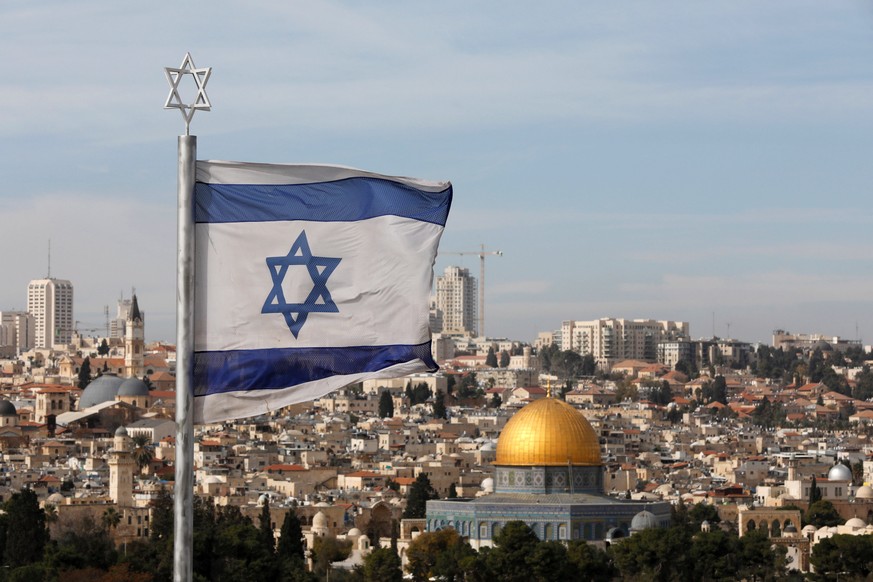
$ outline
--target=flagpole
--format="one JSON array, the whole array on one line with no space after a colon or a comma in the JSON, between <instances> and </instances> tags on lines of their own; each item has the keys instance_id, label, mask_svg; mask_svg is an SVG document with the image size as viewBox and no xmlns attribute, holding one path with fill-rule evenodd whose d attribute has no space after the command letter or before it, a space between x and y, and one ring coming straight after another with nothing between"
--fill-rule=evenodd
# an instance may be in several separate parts
<instances>
[{"instance_id":1,"label":"flagpole","mask_svg":"<svg viewBox=\"0 0 873 582\"><path fill-rule=\"evenodd\" d=\"M190 53L186 54L179 68L164 67L170 90L164 109L179 109L185 121L185 135L178 137L177 223L177 274L176 297L177 324L176 369L176 426L174 504L174 540L173 569L175 582L193 582L193 502L194 468L193 442L194 438L193 419L194 292L195 277L194 268L195 241L194 236L194 188L196 171L197 137L190 135L190 123L196 110L210 111L211 107L205 88L212 68L196 68ZM197 93L191 103L184 103L180 94L180 84L185 75L191 75L197 87Z\"/></svg>"},{"instance_id":2,"label":"flagpole","mask_svg":"<svg viewBox=\"0 0 873 582\"><path fill-rule=\"evenodd\" d=\"M194 319L193 315L194 297L194 236L193 203L197 141L196 136L186 135L178 137L178 177L177 288L176 293L177 319L176 412L175 474L174 497L174 582L191 582L193 578L193 479L194 475L193 458L193 379Z\"/></svg>"}]
</instances>

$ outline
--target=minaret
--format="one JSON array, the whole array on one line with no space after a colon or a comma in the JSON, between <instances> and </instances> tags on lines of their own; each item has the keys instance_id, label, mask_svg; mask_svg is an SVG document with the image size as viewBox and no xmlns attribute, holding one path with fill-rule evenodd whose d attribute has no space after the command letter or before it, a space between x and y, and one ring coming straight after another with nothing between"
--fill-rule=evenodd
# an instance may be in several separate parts
<instances>
[{"instance_id":1,"label":"minaret","mask_svg":"<svg viewBox=\"0 0 873 582\"><path fill-rule=\"evenodd\" d=\"M144 374L144 318L139 309L136 295L132 295L131 305L126 322L125 343L125 377L143 378Z\"/></svg>"},{"instance_id":2,"label":"minaret","mask_svg":"<svg viewBox=\"0 0 873 582\"><path fill-rule=\"evenodd\" d=\"M133 506L133 478L135 467L135 462L130 451L130 441L125 427L121 426L115 432L113 449L110 451L108 464L110 469L109 494L114 503L120 507L128 507Z\"/></svg>"}]
</instances>

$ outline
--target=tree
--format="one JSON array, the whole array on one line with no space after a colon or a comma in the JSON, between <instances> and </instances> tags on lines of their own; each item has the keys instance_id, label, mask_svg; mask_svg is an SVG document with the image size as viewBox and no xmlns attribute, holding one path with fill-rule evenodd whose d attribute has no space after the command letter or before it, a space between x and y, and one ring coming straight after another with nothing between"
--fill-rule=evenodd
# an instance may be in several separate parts
<instances>
[{"instance_id":1,"label":"tree","mask_svg":"<svg viewBox=\"0 0 873 582\"><path fill-rule=\"evenodd\" d=\"M365 559L362 571L364 582L401 582L403 578L401 566L401 559L393 549L379 547L371 552Z\"/></svg>"},{"instance_id":2,"label":"tree","mask_svg":"<svg viewBox=\"0 0 873 582\"><path fill-rule=\"evenodd\" d=\"M6 514L5 519L6 526L5 539L5 546L3 554L3 563L13 568L37 562L42 559L45 547L48 540L48 532L45 526L45 514L39 506L37 494L27 488L12 494L4 506Z\"/></svg>"},{"instance_id":3,"label":"tree","mask_svg":"<svg viewBox=\"0 0 873 582\"><path fill-rule=\"evenodd\" d=\"M826 527L831 527L839 525L844 521L831 502L827 500L820 499L810 504L804 515L804 521L809 524L813 525L817 528Z\"/></svg>"},{"instance_id":4,"label":"tree","mask_svg":"<svg viewBox=\"0 0 873 582\"><path fill-rule=\"evenodd\" d=\"M500 354L499 365L500 368L506 368L510 365L511 357L507 351L503 350Z\"/></svg>"},{"instance_id":5,"label":"tree","mask_svg":"<svg viewBox=\"0 0 873 582\"><path fill-rule=\"evenodd\" d=\"M489 346L485 361L485 365L490 368L494 368L498 367L498 361L493 346Z\"/></svg>"},{"instance_id":6,"label":"tree","mask_svg":"<svg viewBox=\"0 0 873 582\"><path fill-rule=\"evenodd\" d=\"M379 414L380 418L389 418L394 416L394 404L393 399L389 391L386 390L381 393L379 403Z\"/></svg>"},{"instance_id":7,"label":"tree","mask_svg":"<svg viewBox=\"0 0 873 582\"><path fill-rule=\"evenodd\" d=\"M298 559L302 562L305 556L305 549L304 540L301 523L295 511L292 507L286 513L281 528L277 551L280 558L284 560L293 559Z\"/></svg>"},{"instance_id":8,"label":"tree","mask_svg":"<svg viewBox=\"0 0 873 582\"><path fill-rule=\"evenodd\" d=\"M90 383L91 377L91 373L90 358L86 356L83 361L78 374L77 387L83 390Z\"/></svg>"},{"instance_id":9,"label":"tree","mask_svg":"<svg viewBox=\"0 0 873 582\"><path fill-rule=\"evenodd\" d=\"M817 480L814 474L811 481L809 499L811 505L822 499L822 494L821 490L817 487Z\"/></svg>"},{"instance_id":10,"label":"tree","mask_svg":"<svg viewBox=\"0 0 873 582\"><path fill-rule=\"evenodd\" d=\"M853 394L853 398L861 400L866 400L873 397L873 373L868 365L864 365L862 369L861 373L856 376L856 385Z\"/></svg>"},{"instance_id":11,"label":"tree","mask_svg":"<svg viewBox=\"0 0 873 582\"><path fill-rule=\"evenodd\" d=\"M426 581L434 578L448 582L464 580L464 574L472 571L476 563L475 552L453 528L448 528L436 531L423 533L410 543L406 555L408 560L407 569L415 581Z\"/></svg>"},{"instance_id":12,"label":"tree","mask_svg":"<svg viewBox=\"0 0 873 582\"><path fill-rule=\"evenodd\" d=\"M659 384L657 388L652 394L654 402L661 405L666 405L672 402L673 397L672 388L667 380L662 380Z\"/></svg>"},{"instance_id":13,"label":"tree","mask_svg":"<svg viewBox=\"0 0 873 582\"><path fill-rule=\"evenodd\" d=\"M98 347L97 350L98 355L102 356L106 356L110 353L110 348L107 342L106 338L104 338Z\"/></svg>"},{"instance_id":14,"label":"tree","mask_svg":"<svg viewBox=\"0 0 873 582\"><path fill-rule=\"evenodd\" d=\"M133 436L131 439L134 449L132 453L132 456L137 465L137 466L141 473L145 468L149 466L154 457L154 452L147 435L141 433Z\"/></svg>"},{"instance_id":15,"label":"tree","mask_svg":"<svg viewBox=\"0 0 873 582\"><path fill-rule=\"evenodd\" d=\"M275 551L275 538L272 525L272 520L270 508L269 499L266 498L262 506L259 518L259 531L261 543L272 552Z\"/></svg>"},{"instance_id":16,"label":"tree","mask_svg":"<svg viewBox=\"0 0 873 582\"><path fill-rule=\"evenodd\" d=\"M104 511L99 523L92 515L86 515L74 521L66 521L57 527L54 541L46 547L44 562L51 570L64 573L59 577L64 580L75 579L77 575L83 575L95 569L101 574L118 561L118 554L108 531L120 522L121 514L110 506L111 511Z\"/></svg>"},{"instance_id":17,"label":"tree","mask_svg":"<svg viewBox=\"0 0 873 582\"><path fill-rule=\"evenodd\" d=\"M314 546L312 550L313 556L313 571L322 578L324 578L332 562L340 561L345 559L349 556L351 548L351 541L340 541L335 538L317 536L314 541Z\"/></svg>"},{"instance_id":18,"label":"tree","mask_svg":"<svg viewBox=\"0 0 873 582\"><path fill-rule=\"evenodd\" d=\"M573 380L582 375L583 365L583 357L578 353L571 350L566 350L555 353L552 357L551 364L551 372L562 378L565 384Z\"/></svg>"},{"instance_id":19,"label":"tree","mask_svg":"<svg viewBox=\"0 0 873 582\"><path fill-rule=\"evenodd\" d=\"M403 519L420 519L426 517L426 502L429 500L438 499L439 495L433 487L427 475L422 471L410 487L407 499L406 507L402 515Z\"/></svg>"},{"instance_id":20,"label":"tree","mask_svg":"<svg viewBox=\"0 0 873 582\"><path fill-rule=\"evenodd\" d=\"M460 398L471 398L476 397L479 392L479 388L477 376L475 372L468 372L462 375L460 382L458 386L457 395Z\"/></svg>"},{"instance_id":21,"label":"tree","mask_svg":"<svg viewBox=\"0 0 873 582\"><path fill-rule=\"evenodd\" d=\"M115 507L109 507L102 512L101 521L104 530L109 531L114 530L119 524L123 516L117 511Z\"/></svg>"},{"instance_id":22,"label":"tree","mask_svg":"<svg viewBox=\"0 0 873 582\"><path fill-rule=\"evenodd\" d=\"M589 580L593 582L607 582L612 580L616 577L617 573L607 553L581 540L573 540L568 543L567 550L567 558L575 567L577 571L576 580Z\"/></svg>"},{"instance_id":23,"label":"tree","mask_svg":"<svg viewBox=\"0 0 873 582\"><path fill-rule=\"evenodd\" d=\"M492 396L488 405L491 408L498 408L502 405L502 400L499 394L495 392Z\"/></svg>"},{"instance_id":24,"label":"tree","mask_svg":"<svg viewBox=\"0 0 873 582\"><path fill-rule=\"evenodd\" d=\"M703 390L703 399L705 403L715 402L719 402L722 404L727 404L727 387L725 378L721 375L715 377L713 381L704 385Z\"/></svg>"},{"instance_id":25,"label":"tree","mask_svg":"<svg viewBox=\"0 0 873 582\"><path fill-rule=\"evenodd\" d=\"M458 497L457 493L457 489L455 484L454 482L450 484L447 498L450 499L455 499Z\"/></svg>"},{"instance_id":26,"label":"tree","mask_svg":"<svg viewBox=\"0 0 873 582\"><path fill-rule=\"evenodd\" d=\"M827 580L866 580L873 571L873 562L870 558L873 553L873 536L866 535L858 536L841 534L822 539L813 547L810 562L820 579Z\"/></svg>"},{"instance_id":27,"label":"tree","mask_svg":"<svg viewBox=\"0 0 873 582\"><path fill-rule=\"evenodd\" d=\"M433 410L433 414L434 418L440 418L444 419L447 418L447 412L444 400L444 396L441 390L437 390L434 397Z\"/></svg>"},{"instance_id":28,"label":"tree","mask_svg":"<svg viewBox=\"0 0 873 582\"><path fill-rule=\"evenodd\" d=\"M610 547L615 565L623 579L660 581L677 580L693 580L691 560L689 554L692 538L690 529L682 527L672 527L668 529L647 529L637 533Z\"/></svg>"},{"instance_id":29,"label":"tree","mask_svg":"<svg viewBox=\"0 0 873 582\"><path fill-rule=\"evenodd\" d=\"M495 547L485 557L485 561L490 574L496 579L508 582L524 582L529 580L530 560L534 555L535 548L540 543L536 535L528 525L521 521L509 521L499 532L493 536Z\"/></svg>"},{"instance_id":30,"label":"tree","mask_svg":"<svg viewBox=\"0 0 873 582\"><path fill-rule=\"evenodd\" d=\"M703 521L708 521L711 525L721 521L717 508L715 506L708 503L697 503L688 511L688 515L692 529L698 530Z\"/></svg>"}]
</instances>

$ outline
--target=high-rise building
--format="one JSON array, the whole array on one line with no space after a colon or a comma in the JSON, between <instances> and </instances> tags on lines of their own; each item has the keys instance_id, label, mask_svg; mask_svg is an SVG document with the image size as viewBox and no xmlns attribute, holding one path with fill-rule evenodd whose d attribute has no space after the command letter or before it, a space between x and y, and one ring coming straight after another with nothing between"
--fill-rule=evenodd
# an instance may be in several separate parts
<instances>
[{"instance_id":1,"label":"high-rise building","mask_svg":"<svg viewBox=\"0 0 873 582\"><path fill-rule=\"evenodd\" d=\"M15 356L34 348L34 318L30 313L19 311L1 311L0 316L0 353L9 356Z\"/></svg>"},{"instance_id":2,"label":"high-rise building","mask_svg":"<svg viewBox=\"0 0 873 582\"><path fill-rule=\"evenodd\" d=\"M124 299L123 297L118 300L117 307L117 314L115 318L110 321L110 328L109 335L110 339L123 339L126 334L126 322L130 313L132 303L132 299Z\"/></svg>"},{"instance_id":3,"label":"high-rise building","mask_svg":"<svg viewBox=\"0 0 873 582\"><path fill-rule=\"evenodd\" d=\"M69 344L74 329L73 304L73 287L71 281L52 278L32 280L28 285L27 310L34 318L35 348L50 348L57 344Z\"/></svg>"},{"instance_id":4,"label":"high-rise building","mask_svg":"<svg viewBox=\"0 0 873 582\"><path fill-rule=\"evenodd\" d=\"M443 275L436 276L436 289L434 306L440 317L435 319L441 323L439 328L432 331L448 334L466 334L474 336L478 336L477 313L477 279L471 275L468 269L455 266L447 266Z\"/></svg>"}]
</instances>

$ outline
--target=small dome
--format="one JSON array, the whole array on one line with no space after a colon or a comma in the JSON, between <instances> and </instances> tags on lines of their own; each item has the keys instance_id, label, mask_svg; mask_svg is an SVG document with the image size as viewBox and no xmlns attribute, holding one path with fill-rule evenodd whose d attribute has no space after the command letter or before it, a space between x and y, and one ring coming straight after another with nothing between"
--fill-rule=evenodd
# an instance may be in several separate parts
<instances>
[{"instance_id":1,"label":"small dome","mask_svg":"<svg viewBox=\"0 0 873 582\"><path fill-rule=\"evenodd\" d=\"M128 433L125 427L123 426L119 426L116 430L114 434L117 437L127 437Z\"/></svg>"},{"instance_id":2,"label":"small dome","mask_svg":"<svg viewBox=\"0 0 873 582\"><path fill-rule=\"evenodd\" d=\"M784 528L783 533L797 533L797 530L793 523L790 523Z\"/></svg>"},{"instance_id":3,"label":"small dome","mask_svg":"<svg viewBox=\"0 0 873 582\"><path fill-rule=\"evenodd\" d=\"M624 531L617 527L613 527L607 531L605 539L609 541L610 540L620 539L625 537Z\"/></svg>"},{"instance_id":4,"label":"small dome","mask_svg":"<svg viewBox=\"0 0 873 582\"><path fill-rule=\"evenodd\" d=\"M79 410L83 410L101 403L115 400L116 395L120 387L124 381L120 378L113 374L104 374L90 382L83 392L79 400L78 406Z\"/></svg>"},{"instance_id":5,"label":"small dome","mask_svg":"<svg viewBox=\"0 0 873 582\"><path fill-rule=\"evenodd\" d=\"M118 389L117 396L132 397L149 396L149 391L148 386L141 380L137 378L129 378L124 380Z\"/></svg>"},{"instance_id":6,"label":"small dome","mask_svg":"<svg viewBox=\"0 0 873 582\"><path fill-rule=\"evenodd\" d=\"M312 527L325 528L328 526L328 519L326 515L321 510L314 515L312 523Z\"/></svg>"},{"instance_id":7,"label":"small dome","mask_svg":"<svg viewBox=\"0 0 873 582\"><path fill-rule=\"evenodd\" d=\"M257 505L258 507L262 507L267 504L269 503L269 496L265 493L259 496L257 501Z\"/></svg>"},{"instance_id":8,"label":"small dome","mask_svg":"<svg viewBox=\"0 0 873 582\"><path fill-rule=\"evenodd\" d=\"M348 537L354 537L361 536L362 531L355 527L350 530L347 534Z\"/></svg>"},{"instance_id":9,"label":"small dome","mask_svg":"<svg viewBox=\"0 0 873 582\"><path fill-rule=\"evenodd\" d=\"M523 407L507 423L499 437L495 465L512 466L602 466L601 451L598 437L586 418L572 406L564 401L549 397L537 400Z\"/></svg>"},{"instance_id":10,"label":"small dome","mask_svg":"<svg viewBox=\"0 0 873 582\"><path fill-rule=\"evenodd\" d=\"M804 535L810 534L810 533L814 534L817 530L817 528L813 525L808 525L804 527L803 527L801 531Z\"/></svg>"},{"instance_id":11,"label":"small dome","mask_svg":"<svg viewBox=\"0 0 873 582\"><path fill-rule=\"evenodd\" d=\"M833 346L828 342L822 339L815 343L815 347L819 349L823 352L833 352L834 350Z\"/></svg>"},{"instance_id":12,"label":"small dome","mask_svg":"<svg viewBox=\"0 0 873 582\"><path fill-rule=\"evenodd\" d=\"M859 488L854 496L859 499L869 499L873 498L873 488L865 485Z\"/></svg>"},{"instance_id":13,"label":"small dome","mask_svg":"<svg viewBox=\"0 0 873 582\"><path fill-rule=\"evenodd\" d=\"M851 481L853 476L851 469L842 463L838 463L829 470L827 478L831 481Z\"/></svg>"},{"instance_id":14,"label":"small dome","mask_svg":"<svg viewBox=\"0 0 873 582\"><path fill-rule=\"evenodd\" d=\"M656 528L658 524L656 516L650 512L645 510L636 514L633 518L631 524L631 530L634 531L643 531L641 530Z\"/></svg>"},{"instance_id":15,"label":"small dome","mask_svg":"<svg viewBox=\"0 0 873 582\"><path fill-rule=\"evenodd\" d=\"M862 529L867 527L867 524L859 518L855 517L846 521L845 526L850 527L853 529Z\"/></svg>"},{"instance_id":16,"label":"small dome","mask_svg":"<svg viewBox=\"0 0 873 582\"><path fill-rule=\"evenodd\" d=\"M0 400L0 417L13 416L17 416L17 412L15 407L10 401L6 400Z\"/></svg>"},{"instance_id":17,"label":"small dome","mask_svg":"<svg viewBox=\"0 0 873 582\"><path fill-rule=\"evenodd\" d=\"M486 477L488 478L483 479L480 485L481 490L487 493L494 493L494 479L490 477Z\"/></svg>"},{"instance_id":18,"label":"small dome","mask_svg":"<svg viewBox=\"0 0 873 582\"><path fill-rule=\"evenodd\" d=\"M48 496L46 500L47 503L55 505L64 504L65 500L64 496L57 492Z\"/></svg>"}]
</instances>

